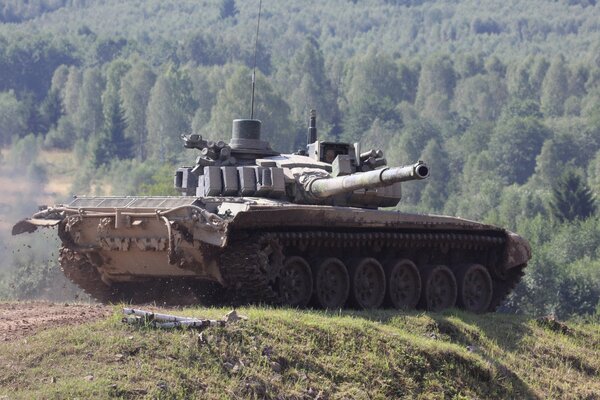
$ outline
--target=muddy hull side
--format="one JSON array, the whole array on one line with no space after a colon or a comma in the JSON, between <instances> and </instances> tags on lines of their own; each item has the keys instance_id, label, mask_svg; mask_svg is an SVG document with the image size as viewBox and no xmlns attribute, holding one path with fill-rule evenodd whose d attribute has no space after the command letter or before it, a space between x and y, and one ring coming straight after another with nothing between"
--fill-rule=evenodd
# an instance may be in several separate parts
<instances>
[{"instance_id":1,"label":"muddy hull side","mask_svg":"<svg viewBox=\"0 0 600 400\"><path fill-rule=\"evenodd\" d=\"M96 197L76 199L73 203L45 210L43 214L15 225L13 233L30 232L39 227L55 226L64 248L76 253L98 271L101 281L108 285L119 283L145 281L156 279L196 279L224 283L215 257L215 250L226 244L227 222L197 206L194 198L186 197L158 198Z\"/></svg>"},{"instance_id":2,"label":"muddy hull side","mask_svg":"<svg viewBox=\"0 0 600 400\"><path fill-rule=\"evenodd\" d=\"M382 239L385 235L396 234L391 240L415 240L410 234L420 234L419 239L428 244L443 243L462 245L461 241L479 238L482 244L493 245L494 249L502 253L497 260L498 268L508 270L527 263L531 256L531 249L528 243L517 234L495 226L455 217L421 214L413 214L394 211L373 210L343 207L312 206L268 207L257 205L250 207L246 212L238 213L229 226L230 230L266 230L295 233L314 231L346 233L364 233L381 234ZM376 242L377 238L371 239Z\"/></svg>"}]
</instances>

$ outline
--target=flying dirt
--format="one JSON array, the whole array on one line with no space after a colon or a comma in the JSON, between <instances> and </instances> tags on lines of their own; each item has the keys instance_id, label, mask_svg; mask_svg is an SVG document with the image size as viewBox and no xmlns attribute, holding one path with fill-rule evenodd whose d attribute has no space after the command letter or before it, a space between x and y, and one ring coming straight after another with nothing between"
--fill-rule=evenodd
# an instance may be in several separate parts
<instances>
[{"instance_id":1,"label":"flying dirt","mask_svg":"<svg viewBox=\"0 0 600 400\"><path fill-rule=\"evenodd\" d=\"M455 306L473 312L494 311L519 281L531 255L529 244L521 237L502 228L453 217L404 213L400 211L378 209L398 206L403 182L426 179L431 171L423 161L404 166L388 166L381 150L362 151L359 144L320 141L317 136L316 113L311 111L306 149L292 154L281 154L261 138L261 121L253 119L234 120L230 143L206 140L194 134L183 137L184 146L197 152L196 164L177 169L173 182L181 197L77 197L70 203L46 208L13 226L13 234L32 232L41 227L55 227L62 242L59 261L66 276L99 301L190 303L190 294L200 298L221 287L219 300L234 303L266 303L297 307L374 309L384 307L403 309L419 308L436 311Z\"/></svg>"}]
</instances>

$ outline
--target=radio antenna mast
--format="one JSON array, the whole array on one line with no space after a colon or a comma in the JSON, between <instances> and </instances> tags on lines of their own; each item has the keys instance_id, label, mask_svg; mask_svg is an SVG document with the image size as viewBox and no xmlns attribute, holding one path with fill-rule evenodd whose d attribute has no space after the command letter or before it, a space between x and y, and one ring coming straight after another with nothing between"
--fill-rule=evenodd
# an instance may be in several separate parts
<instances>
[{"instance_id":1,"label":"radio antenna mast","mask_svg":"<svg viewBox=\"0 0 600 400\"><path fill-rule=\"evenodd\" d=\"M256 75L257 53L258 40L261 14L262 0L259 0L259 9L257 25L255 42L254 57L254 62L252 76L252 86L251 109L251 118L249 119L254 119L254 105L255 95Z\"/></svg>"}]
</instances>

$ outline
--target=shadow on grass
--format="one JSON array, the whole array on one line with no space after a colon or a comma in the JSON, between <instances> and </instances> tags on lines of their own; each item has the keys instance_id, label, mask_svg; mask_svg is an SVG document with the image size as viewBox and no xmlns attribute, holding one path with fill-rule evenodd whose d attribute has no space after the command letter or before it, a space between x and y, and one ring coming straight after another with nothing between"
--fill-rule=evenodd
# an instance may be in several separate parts
<instances>
[{"instance_id":1,"label":"shadow on grass","mask_svg":"<svg viewBox=\"0 0 600 400\"><path fill-rule=\"evenodd\" d=\"M475 365L469 364L468 360L459 353L445 354L445 357L452 358L452 362L462 365L462 368L474 376L478 376L492 385L502 386L502 388L509 397L533 399L538 397L535 393L521 377L504 363L495 357L488 347L490 342L494 343L505 353L516 353L523 351L521 343L524 338L532 334L532 330L527 324L528 320L524 317L504 314L489 314L479 315L467 313L459 310L450 310L440 313L433 313L413 311L379 310L371 311L341 310L336 312L312 311L303 311L307 313L313 313L328 318L349 317L353 319L379 323L401 329L413 334L434 340L455 344L478 357L495 370L495 375L491 377L487 370L478 369ZM506 386L507 379L510 384Z\"/></svg>"}]
</instances>

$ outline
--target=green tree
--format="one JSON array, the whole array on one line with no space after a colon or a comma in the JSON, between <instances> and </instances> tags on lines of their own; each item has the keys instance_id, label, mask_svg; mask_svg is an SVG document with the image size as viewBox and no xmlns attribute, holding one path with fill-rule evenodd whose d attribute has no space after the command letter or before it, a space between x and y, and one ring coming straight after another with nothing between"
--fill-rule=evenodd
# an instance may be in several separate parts
<instances>
[{"instance_id":1,"label":"green tree","mask_svg":"<svg viewBox=\"0 0 600 400\"><path fill-rule=\"evenodd\" d=\"M72 148L77 137L77 130L70 116L63 116L57 121L57 126L49 131L45 138L44 145L47 147L65 149Z\"/></svg>"},{"instance_id":2,"label":"green tree","mask_svg":"<svg viewBox=\"0 0 600 400\"><path fill-rule=\"evenodd\" d=\"M166 164L158 168L149 181L142 184L139 191L140 195L147 196L175 196L180 195L173 186L173 172L174 166L172 165Z\"/></svg>"},{"instance_id":3,"label":"green tree","mask_svg":"<svg viewBox=\"0 0 600 400\"><path fill-rule=\"evenodd\" d=\"M288 68L283 68L279 75L285 75L281 80L286 88L288 94L287 99L291 107L291 115L296 124L304 128L310 109L316 109L319 115L318 122L321 127L331 128L338 116L338 111L331 83L326 74L323 54L316 39L311 37L306 39L302 49L296 53Z\"/></svg>"},{"instance_id":4,"label":"green tree","mask_svg":"<svg viewBox=\"0 0 600 400\"><path fill-rule=\"evenodd\" d=\"M62 107L62 102L60 92L59 90L51 89L44 100L39 107L40 131L46 133L52 128L55 127L58 121L63 114Z\"/></svg>"},{"instance_id":5,"label":"green tree","mask_svg":"<svg viewBox=\"0 0 600 400\"><path fill-rule=\"evenodd\" d=\"M549 205L550 212L559 222L572 221L578 219L585 219L595 213L596 207L593 194L585 182L578 173L568 168L563 174L559 180L552 189L552 199Z\"/></svg>"},{"instance_id":6,"label":"green tree","mask_svg":"<svg viewBox=\"0 0 600 400\"><path fill-rule=\"evenodd\" d=\"M531 99L523 99L516 97L511 97L503 109L501 117L504 119L516 118L520 118L531 117L537 119L542 119L543 116L540 110L539 102Z\"/></svg>"},{"instance_id":7,"label":"green tree","mask_svg":"<svg viewBox=\"0 0 600 400\"><path fill-rule=\"evenodd\" d=\"M79 97L79 104L74 119L79 130L78 134L78 138L87 139L99 133L103 127L103 118L101 94L102 94L104 83L99 68L95 67L84 70L81 89Z\"/></svg>"},{"instance_id":8,"label":"green tree","mask_svg":"<svg viewBox=\"0 0 600 400\"><path fill-rule=\"evenodd\" d=\"M482 151L482 152L470 155L466 161L462 172L460 176L456 177L455 184L456 190L449 193L448 198L444 206L444 213L477 220L481 220L487 217L490 211L497 208L500 200L499 192L501 194L504 184L497 177L493 170L494 163L488 151Z\"/></svg>"},{"instance_id":9,"label":"green tree","mask_svg":"<svg viewBox=\"0 0 600 400\"><path fill-rule=\"evenodd\" d=\"M160 75L150 93L147 112L147 122L148 137L147 148L149 157L164 162L172 157L181 147L180 136L191 131L191 120L196 106L192 96L192 83L185 71L178 69L173 65L169 65L164 73Z\"/></svg>"},{"instance_id":10,"label":"green tree","mask_svg":"<svg viewBox=\"0 0 600 400\"><path fill-rule=\"evenodd\" d=\"M453 63L451 59L448 55L436 55L426 60L422 67L419 81L419 85L415 104L425 115L437 118L441 117L445 119L448 117L450 102L453 97L456 84L456 76Z\"/></svg>"},{"instance_id":11,"label":"green tree","mask_svg":"<svg viewBox=\"0 0 600 400\"><path fill-rule=\"evenodd\" d=\"M564 103L569 94L568 89L568 72L564 56L558 55L553 61L543 81L541 99L541 108L545 116L561 116L564 112Z\"/></svg>"},{"instance_id":12,"label":"green tree","mask_svg":"<svg viewBox=\"0 0 600 400\"><path fill-rule=\"evenodd\" d=\"M395 122L392 127L401 133L394 141L387 142L388 153L394 154L393 162L400 163L409 163L418 159L427 145L432 140L442 143L441 133L437 126L427 119L420 117L417 111L412 105L402 102L398 107L397 111L400 116L402 123Z\"/></svg>"},{"instance_id":13,"label":"green tree","mask_svg":"<svg viewBox=\"0 0 600 400\"><path fill-rule=\"evenodd\" d=\"M597 194L600 193L600 151L598 151L595 156L590 162L587 170L588 182L587 182L592 191Z\"/></svg>"},{"instance_id":14,"label":"green tree","mask_svg":"<svg viewBox=\"0 0 600 400\"><path fill-rule=\"evenodd\" d=\"M238 12L237 8L235 4L235 0L221 0L221 3L219 8L219 12L221 19L226 19L232 17L234 17Z\"/></svg>"},{"instance_id":15,"label":"green tree","mask_svg":"<svg viewBox=\"0 0 600 400\"><path fill-rule=\"evenodd\" d=\"M121 60L115 60L107 67L107 81L106 88L102 96L104 125L101 135L99 135L99 141L105 142L98 147L106 150L100 150L96 159L97 165L107 163L110 159L115 157L119 159L130 158L133 153L130 142L125 137L126 122L120 94L121 82L123 76L127 73L131 66L127 63ZM103 160L103 153L106 158Z\"/></svg>"},{"instance_id":16,"label":"green tree","mask_svg":"<svg viewBox=\"0 0 600 400\"><path fill-rule=\"evenodd\" d=\"M565 165L565 163L562 159L563 154L559 144L558 145L554 139L547 139L544 143L539 154L536 159L536 164L535 173L537 179L541 180L542 185L547 186L553 186L560 178Z\"/></svg>"},{"instance_id":17,"label":"green tree","mask_svg":"<svg viewBox=\"0 0 600 400\"><path fill-rule=\"evenodd\" d=\"M530 99L531 100L536 99L535 92L530 83L530 76L529 65L524 62L517 64L509 64L507 71L507 77L506 77L509 94L512 98L522 100Z\"/></svg>"},{"instance_id":18,"label":"green tree","mask_svg":"<svg viewBox=\"0 0 600 400\"><path fill-rule=\"evenodd\" d=\"M410 61L406 59L401 59L397 61L398 73L398 78L400 86L399 89L401 96L400 100L405 101L409 103L414 104L417 94L420 71L420 64L414 61Z\"/></svg>"},{"instance_id":19,"label":"green tree","mask_svg":"<svg viewBox=\"0 0 600 400\"><path fill-rule=\"evenodd\" d=\"M57 67L63 64L69 65L75 62L74 56L75 52L73 47L65 40L57 39L51 35L30 33L26 35L15 35L4 45L0 46L3 60L2 71L0 78L0 91L11 89L20 94L27 92L37 101L42 101L50 87L53 74Z\"/></svg>"},{"instance_id":20,"label":"green tree","mask_svg":"<svg viewBox=\"0 0 600 400\"><path fill-rule=\"evenodd\" d=\"M468 54L459 54L456 58L456 66L455 66L457 77L461 79L466 79L475 76L484 72L484 66L483 59L480 55Z\"/></svg>"},{"instance_id":21,"label":"green tree","mask_svg":"<svg viewBox=\"0 0 600 400\"><path fill-rule=\"evenodd\" d=\"M106 85L105 90L102 95L103 113L105 118L110 110L114 108L113 103L120 101L120 91L122 78L129 70L132 66L127 62L120 59L110 63L106 69Z\"/></svg>"},{"instance_id":22,"label":"green tree","mask_svg":"<svg viewBox=\"0 0 600 400\"><path fill-rule=\"evenodd\" d=\"M477 154L482 151L487 150L494 126L493 122L483 121L473 121L465 130L461 135L456 135L449 138L446 142L447 151L451 160L451 170L455 175L461 172L465 162L471 154Z\"/></svg>"},{"instance_id":23,"label":"green tree","mask_svg":"<svg viewBox=\"0 0 600 400\"><path fill-rule=\"evenodd\" d=\"M525 220L530 220L539 214L546 214L546 210L544 206L544 200L539 191L535 191L531 189L530 185L520 185L514 184L504 188L501 192L498 206L490 210L485 221L501 226L514 231L520 232L519 222Z\"/></svg>"},{"instance_id":24,"label":"green tree","mask_svg":"<svg viewBox=\"0 0 600 400\"><path fill-rule=\"evenodd\" d=\"M94 167L98 167L107 164L114 159L122 159L129 158L131 154L131 144L125 137L125 130L126 126L125 117L121 106L119 100L112 100L105 105L104 127L100 133L92 139L91 153Z\"/></svg>"},{"instance_id":25,"label":"green tree","mask_svg":"<svg viewBox=\"0 0 600 400\"><path fill-rule=\"evenodd\" d=\"M72 66L68 70L67 81L66 79L63 100L63 107L65 115L73 116L76 114L79 106L79 100L82 82L82 74L76 67Z\"/></svg>"},{"instance_id":26,"label":"green tree","mask_svg":"<svg viewBox=\"0 0 600 400\"><path fill-rule=\"evenodd\" d=\"M578 63L571 70L569 74L568 87L569 95L578 98L583 98L587 94L586 85L590 77L590 70L588 66L582 63Z\"/></svg>"},{"instance_id":27,"label":"green tree","mask_svg":"<svg viewBox=\"0 0 600 400\"><path fill-rule=\"evenodd\" d=\"M556 315L560 318L569 318L575 315L592 315L596 313L600 310L600 260L585 257L569 265L564 277L558 285L558 293L559 301L557 305Z\"/></svg>"},{"instance_id":28,"label":"green tree","mask_svg":"<svg viewBox=\"0 0 600 400\"><path fill-rule=\"evenodd\" d=\"M538 100L541 96L543 83L547 75L550 65L550 63L546 60L545 56L536 57L531 63L529 78L534 98Z\"/></svg>"},{"instance_id":29,"label":"green tree","mask_svg":"<svg viewBox=\"0 0 600 400\"><path fill-rule=\"evenodd\" d=\"M102 65L110 62L120 56L125 56L126 50L128 43L127 39L120 37L114 38L101 38L94 41L92 47L93 57L97 64Z\"/></svg>"},{"instance_id":30,"label":"green tree","mask_svg":"<svg viewBox=\"0 0 600 400\"><path fill-rule=\"evenodd\" d=\"M64 99L64 94L65 88L69 75L69 67L65 65L60 65L54 72L52 78L50 90L58 91L60 93L61 99Z\"/></svg>"},{"instance_id":31,"label":"green tree","mask_svg":"<svg viewBox=\"0 0 600 400\"><path fill-rule=\"evenodd\" d=\"M0 146L3 145L9 144L13 136L22 136L26 133L27 127L27 111L25 107L16 97L13 91L0 93Z\"/></svg>"},{"instance_id":32,"label":"green tree","mask_svg":"<svg viewBox=\"0 0 600 400\"><path fill-rule=\"evenodd\" d=\"M290 122L290 108L284 100L273 88L269 82L261 73L257 73L256 80L255 118L262 121L262 139L270 142L273 148L282 151L292 150L295 142L294 131ZM230 131L233 119L250 118L250 104L249 100L251 71L247 68L239 67L227 81L225 87L217 94L217 101L212 111L209 126L214 135L213 139L227 137L224 133ZM244 96L239 94L249 94Z\"/></svg>"},{"instance_id":33,"label":"green tree","mask_svg":"<svg viewBox=\"0 0 600 400\"><path fill-rule=\"evenodd\" d=\"M494 76L476 75L460 81L456 86L454 103L456 110L462 115L472 120L489 121L495 121L499 116L501 111L507 100L508 95L506 87L503 81Z\"/></svg>"},{"instance_id":34,"label":"green tree","mask_svg":"<svg viewBox=\"0 0 600 400\"><path fill-rule=\"evenodd\" d=\"M210 120L210 113L216 101L216 93L213 88L215 81L212 81L208 75L209 72L206 67L200 67L190 70L190 76L193 86L193 96L198 106L194 114L192 122L192 131L195 133L206 134L203 132Z\"/></svg>"},{"instance_id":35,"label":"green tree","mask_svg":"<svg viewBox=\"0 0 600 400\"><path fill-rule=\"evenodd\" d=\"M145 160L147 155L147 145L146 141L148 134L146 121L148 105L151 91L157 77L148 66L141 62L134 64L130 70L122 77L120 95L126 122L125 137L132 143L135 157L141 161Z\"/></svg>"},{"instance_id":36,"label":"green tree","mask_svg":"<svg viewBox=\"0 0 600 400\"><path fill-rule=\"evenodd\" d=\"M485 60L485 69L487 74L503 80L506 78L507 67L502 62L498 57L494 55Z\"/></svg>"},{"instance_id":37,"label":"green tree","mask_svg":"<svg viewBox=\"0 0 600 400\"><path fill-rule=\"evenodd\" d=\"M448 190L448 183L450 179L448 155L436 140L430 140L425 147L421 155L420 159L427 162L431 169L431 175L422 186L419 205L424 209L430 211L440 211L443 207L447 198Z\"/></svg>"},{"instance_id":38,"label":"green tree","mask_svg":"<svg viewBox=\"0 0 600 400\"><path fill-rule=\"evenodd\" d=\"M550 136L550 131L539 120L532 118L510 118L499 121L493 134L489 146L489 150L495 163L495 170L503 181L508 184L517 183L522 184L532 175L535 169L536 162L536 158L540 152L545 139Z\"/></svg>"},{"instance_id":39,"label":"green tree","mask_svg":"<svg viewBox=\"0 0 600 400\"><path fill-rule=\"evenodd\" d=\"M187 37L177 51L178 57L182 62L191 62L196 65L222 65L227 61L224 52L224 43L218 43L214 36L208 34L202 31L192 33L189 37Z\"/></svg>"},{"instance_id":40,"label":"green tree","mask_svg":"<svg viewBox=\"0 0 600 400\"><path fill-rule=\"evenodd\" d=\"M356 56L351 62L345 74L343 85L344 89L343 110L346 115L344 127L344 135L349 141L357 140L371 125L376 118L386 121L398 118L394 110L403 97L403 93L400 92L401 87L398 76L398 68L389 56L377 52L374 48L370 48L366 54Z\"/></svg>"}]
</instances>

